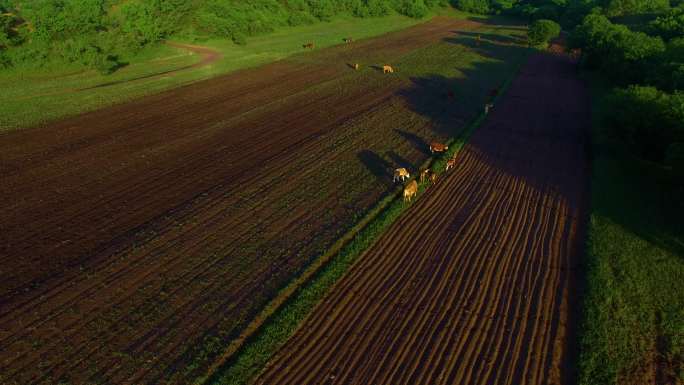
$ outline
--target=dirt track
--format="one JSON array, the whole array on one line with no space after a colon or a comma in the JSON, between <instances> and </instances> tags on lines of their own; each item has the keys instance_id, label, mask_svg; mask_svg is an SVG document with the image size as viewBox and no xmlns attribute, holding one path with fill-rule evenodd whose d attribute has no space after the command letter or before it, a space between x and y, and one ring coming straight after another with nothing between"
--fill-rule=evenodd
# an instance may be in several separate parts
<instances>
[{"instance_id":1,"label":"dirt track","mask_svg":"<svg viewBox=\"0 0 684 385\"><path fill-rule=\"evenodd\" d=\"M585 210L587 171L583 131L589 123L585 90L575 76L574 67L567 58L549 55L534 55L506 94L458 157L458 166L426 193L341 280L275 358L257 382L265 384L556 384L571 382L572 320L576 271Z\"/></svg>"},{"instance_id":2,"label":"dirt track","mask_svg":"<svg viewBox=\"0 0 684 385\"><path fill-rule=\"evenodd\" d=\"M214 79L40 127L0 135L0 341L0 384L73 382L134 383L185 383L204 367L279 288L353 224L358 217L391 188L386 173L394 165L417 164L428 157L421 142L453 135L474 112L465 102L451 108L434 94L447 91L439 81L419 87L405 75L390 77L373 70L352 71L346 64L360 58L366 63L400 63L406 55L439 42L459 55L465 50L456 43L441 40L457 36L459 30L480 27L476 23L437 18L431 22L378 38L298 56L292 59ZM482 103L489 89L499 82L489 66L484 73L448 86L462 86L470 104ZM436 116L415 111L416 101L428 101ZM492 52L500 69L514 66Z\"/></svg>"}]
</instances>

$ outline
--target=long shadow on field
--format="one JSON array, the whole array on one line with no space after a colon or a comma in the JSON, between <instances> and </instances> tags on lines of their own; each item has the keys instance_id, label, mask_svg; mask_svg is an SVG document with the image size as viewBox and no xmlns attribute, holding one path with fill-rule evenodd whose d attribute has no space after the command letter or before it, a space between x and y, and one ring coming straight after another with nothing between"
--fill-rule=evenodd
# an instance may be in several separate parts
<instances>
[{"instance_id":1,"label":"long shadow on field","mask_svg":"<svg viewBox=\"0 0 684 385\"><path fill-rule=\"evenodd\" d=\"M363 150L357 153L357 156L366 168L380 181L391 185L394 166L390 163L374 152L369 150Z\"/></svg>"},{"instance_id":2,"label":"long shadow on field","mask_svg":"<svg viewBox=\"0 0 684 385\"><path fill-rule=\"evenodd\" d=\"M414 148L425 155L430 155L429 147L429 143L427 141L415 134L410 132L398 129L394 129L394 131L403 137L412 144Z\"/></svg>"},{"instance_id":3,"label":"long shadow on field","mask_svg":"<svg viewBox=\"0 0 684 385\"><path fill-rule=\"evenodd\" d=\"M418 169L413 165L414 164L394 151L392 150L391 150L386 153L389 158L393 161L397 168L400 167L406 168L410 172L414 172Z\"/></svg>"},{"instance_id":4,"label":"long shadow on field","mask_svg":"<svg viewBox=\"0 0 684 385\"><path fill-rule=\"evenodd\" d=\"M474 38L475 40L475 47L478 47L488 43L490 44L492 43L508 45L511 44L526 44L527 42L524 36L510 36L487 33L481 33L465 31L459 31L458 34L462 36ZM481 38L480 45L478 46L477 41L478 36Z\"/></svg>"},{"instance_id":5,"label":"long shadow on field","mask_svg":"<svg viewBox=\"0 0 684 385\"><path fill-rule=\"evenodd\" d=\"M568 62L560 62L548 56L523 69L527 84L510 89L505 98L496 102L495 111L471 138L465 151L474 154L491 169L525 183L553 201L568 204L570 213L582 216L586 213L586 179L588 171L584 150L586 137L578 125L588 117L580 115L586 111L581 105L587 96L575 84L565 83L566 79L576 77L574 66ZM510 75L511 61L517 58L522 62L530 51L527 47L516 45L517 39L487 35L480 43L476 41L477 33L458 32L456 36L445 38L445 42L465 46L468 51L477 53L483 58L471 67L459 70L461 77L453 78L436 75L411 78L412 87L400 93L413 110L429 120L435 133L454 137L462 127L482 112L485 104L489 102L491 90L502 86ZM574 335L578 305L576 283L572 280L568 327L560 371L563 383L574 383L577 348ZM574 272L580 260L574 257L567 267ZM547 85L562 81L560 94ZM550 361L542 367L546 371L552 370ZM444 97L452 89L456 98ZM578 248L583 240L581 234L576 240ZM550 77L537 82L543 74ZM564 289L559 286L557 296ZM554 315L562 311L554 308Z\"/></svg>"}]
</instances>

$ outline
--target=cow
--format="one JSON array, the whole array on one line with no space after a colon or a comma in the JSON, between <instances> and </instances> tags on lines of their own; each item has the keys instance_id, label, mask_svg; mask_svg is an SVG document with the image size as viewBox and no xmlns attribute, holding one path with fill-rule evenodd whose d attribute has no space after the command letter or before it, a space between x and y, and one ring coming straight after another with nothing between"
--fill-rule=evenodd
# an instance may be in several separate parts
<instances>
[{"instance_id":1,"label":"cow","mask_svg":"<svg viewBox=\"0 0 684 385\"><path fill-rule=\"evenodd\" d=\"M384 65L383 68L383 73L393 73L394 71L392 67L388 65Z\"/></svg>"},{"instance_id":2,"label":"cow","mask_svg":"<svg viewBox=\"0 0 684 385\"><path fill-rule=\"evenodd\" d=\"M406 168L398 168L394 170L394 173L393 182L399 181L398 180L403 182L406 179L410 178L410 175Z\"/></svg>"},{"instance_id":3,"label":"cow","mask_svg":"<svg viewBox=\"0 0 684 385\"><path fill-rule=\"evenodd\" d=\"M437 175L436 173L431 171L429 177L430 182L431 184L435 184L437 179Z\"/></svg>"},{"instance_id":4,"label":"cow","mask_svg":"<svg viewBox=\"0 0 684 385\"><path fill-rule=\"evenodd\" d=\"M343 41L346 43L351 43L353 42L353 38L349 37L345 37L347 38L343 38Z\"/></svg>"},{"instance_id":5,"label":"cow","mask_svg":"<svg viewBox=\"0 0 684 385\"><path fill-rule=\"evenodd\" d=\"M358 63L355 63L353 66L354 69L358 71L360 67Z\"/></svg>"},{"instance_id":6,"label":"cow","mask_svg":"<svg viewBox=\"0 0 684 385\"><path fill-rule=\"evenodd\" d=\"M431 171L430 169L424 169L420 171L420 181L421 185L423 183L429 178Z\"/></svg>"},{"instance_id":7,"label":"cow","mask_svg":"<svg viewBox=\"0 0 684 385\"><path fill-rule=\"evenodd\" d=\"M430 145L430 149L431 153L440 153L446 151L448 148L448 146L438 142L431 142Z\"/></svg>"},{"instance_id":8,"label":"cow","mask_svg":"<svg viewBox=\"0 0 684 385\"><path fill-rule=\"evenodd\" d=\"M456 159L455 158L451 158L447 161L445 171L447 171L454 167L456 163Z\"/></svg>"},{"instance_id":9,"label":"cow","mask_svg":"<svg viewBox=\"0 0 684 385\"><path fill-rule=\"evenodd\" d=\"M418 186L417 181L413 180L404 187L403 194L404 202L410 202L412 198L416 195L418 190Z\"/></svg>"},{"instance_id":10,"label":"cow","mask_svg":"<svg viewBox=\"0 0 684 385\"><path fill-rule=\"evenodd\" d=\"M494 107L494 104L490 103L486 103L485 105L484 112L486 116L493 107Z\"/></svg>"},{"instance_id":11,"label":"cow","mask_svg":"<svg viewBox=\"0 0 684 385\"><path fill-rule=\"evenodd\" d=\"M310 43L303 44L303 48L307 48L312 49L314 48L314 43L312 42L308 42Z\"/></svg>"}]
</instances>

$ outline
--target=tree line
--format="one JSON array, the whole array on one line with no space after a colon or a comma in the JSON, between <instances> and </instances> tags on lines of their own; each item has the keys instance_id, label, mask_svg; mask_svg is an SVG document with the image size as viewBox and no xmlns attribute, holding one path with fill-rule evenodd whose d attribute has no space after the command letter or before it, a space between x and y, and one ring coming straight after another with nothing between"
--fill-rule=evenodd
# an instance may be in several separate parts
<instances>
[{"instance_id":1,"label":"tree line","mask_svg":"<svg viewBox=\"0 0 684 385\"><path fill-rule=\"evenodd\" d=\"M284 26L295 26L329 20L338 15L345 14L357 17L378 17L394 12L416 18L424 17L432 8L448 5L448 0L197 0L36 0L29 1L12 0L0 0L0 68L14 66L42 66L49 62L74 63L97 69L104 73L112 72L121 65L121 59L176 34L188 34L232 39L236 44L245 44L247 37L269 32Z\"/></svg>"}]
</instances>

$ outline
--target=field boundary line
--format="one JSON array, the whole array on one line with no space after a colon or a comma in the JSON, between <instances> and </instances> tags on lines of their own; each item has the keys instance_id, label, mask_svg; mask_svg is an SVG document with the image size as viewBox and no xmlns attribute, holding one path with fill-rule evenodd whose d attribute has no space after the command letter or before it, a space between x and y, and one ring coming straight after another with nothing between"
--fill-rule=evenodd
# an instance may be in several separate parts
<instances>
[{"instance_id":1,"label":"field boundary line","mask_svg":"<svg viewBox=\"0 0 684 385\"><path fill-rule=\"evenodd\" d=\"M372 230L373 224L382 220L382 214L386 214L398 205L398 212L386 223L377 223L383 226L381 231L372 235L368 244L360 250L356 251L352 261L341 275L335 278L325 290L326 294L362 255L375 244L388 227L409 207L399 200L403 188L402 184L393 189L371 209L363 218L332 245L326 252L309 264L304 271L277 294L235 339L231 341L224 353L211 365L203 377L199 377L194 383L200 385L211 383L228 362L239 357L239 353L243 350L258 337L263 328L289 304L296 301L296 297L304 288L313 284L325 267L338 258L342 258L342 252L362 235L365 230ZM467 142L476 128L480 126L486 117L485 113L481 110L460 133L446 142L450 149L442 155L432 156L420 165L419 169L429 168L439 175L443 173L446 160L459 152ZM529 48L525 55L499 89L496 95L490 101L494 103L502 97L527 61L533 49ZM289 338L294 335L315 307L312 307L303 318L297 321L297 327L285 338L271 355L275 355ZM419 187L418 200L427 187L423 183Z\"/></svg>"}]
</instances>

